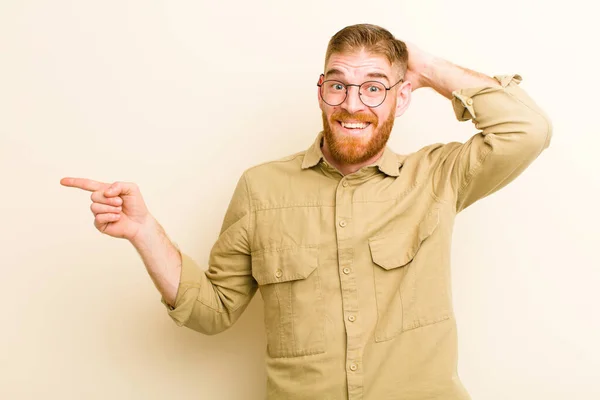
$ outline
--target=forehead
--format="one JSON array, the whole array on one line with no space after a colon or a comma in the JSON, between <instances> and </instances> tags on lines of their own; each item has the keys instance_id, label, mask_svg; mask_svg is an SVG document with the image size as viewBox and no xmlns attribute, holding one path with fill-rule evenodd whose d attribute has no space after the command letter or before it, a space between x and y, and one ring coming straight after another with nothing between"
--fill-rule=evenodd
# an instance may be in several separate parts
<instances>
[{"instance_id":1,"label":"forehead","mask_svg":"<svg viewBox=\"0 0 600 400\"><path fill-rule=\"evenodd\" d=\"M359 80L365 80L375 78L382 78L388 81L392 79L393 71L392 66L384 56L368 52L361 50L361 51L350 53L333 53L327 62L325 70L325 78L343 78L350 81Z\"/></svg>"}]
</instances>

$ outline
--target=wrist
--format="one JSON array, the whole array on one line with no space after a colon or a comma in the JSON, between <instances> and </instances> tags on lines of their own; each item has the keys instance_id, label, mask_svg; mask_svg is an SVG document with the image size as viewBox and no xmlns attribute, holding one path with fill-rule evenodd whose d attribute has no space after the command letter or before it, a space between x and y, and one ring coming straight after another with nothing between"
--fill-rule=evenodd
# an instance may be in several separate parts
<instances>
[{"instance_id":1,"label":"wrist","mask_svg":"<svg viewBox=\"0 0 600 400\"><path fill-rule=\"evenodd\" d=\"M439 71L443 69L447 61L437 57L431 55L427 55L427 56L423 58L418 71L419 79L422 87L436 88L436 77L440 75Z\"/></svg>"},{"instance_id":2,"label":"wrist","mask_svg":"<svg viewBox=\"0 0 600 400\"><path fill-rule=\"evenodd\" d=\"M157 221L152 215L148 214L143 223L141 223L137 231L129 240L133 246L137 248L144 247L148 247L148 243L152 242L152 238L160 233L160 226Z\"/></svg>"}]
</instances>

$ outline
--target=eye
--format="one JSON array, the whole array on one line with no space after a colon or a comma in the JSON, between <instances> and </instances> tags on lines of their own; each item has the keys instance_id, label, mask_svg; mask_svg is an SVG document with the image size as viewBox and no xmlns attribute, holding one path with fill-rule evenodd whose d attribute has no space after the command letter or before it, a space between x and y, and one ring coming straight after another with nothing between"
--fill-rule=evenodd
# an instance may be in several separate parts
<instances>
[{"instance_id":1,"label":"eye","mask_svg":"<svg viewBox=\"0 0 600 400\"><path fill-rule=\"evenodd\" d=\"M344 89L344 85L343 85L340 83L332 83L331 86L332 90L339 91L345 90Z\"/></svg>"},{"instance_id":2,"label":"eye","mask_svg":"<svg viewBox=\"0 0 600 400\"><path fill-rule=\"evenodd\" d=\"M379 92L382 89L379 87L374 85L370 85L367 89L368 92L373 93Z\"/></svg>"}]
</instances>

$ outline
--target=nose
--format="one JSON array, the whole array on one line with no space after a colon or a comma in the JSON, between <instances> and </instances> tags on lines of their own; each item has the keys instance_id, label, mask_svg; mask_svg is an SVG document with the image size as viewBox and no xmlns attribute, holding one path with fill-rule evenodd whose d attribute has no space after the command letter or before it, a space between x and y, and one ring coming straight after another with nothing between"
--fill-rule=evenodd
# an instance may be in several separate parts
<instances>
[{"instance_id":1,"label":"nose","mask_svg":"<svg viewBox=\"0 0 600 400\"><path fill-rule=\"evenodd\" d=\"M359 91L361 89L357 86L347 86L347 95L345 101L340 105L351 114L363 110L366 106L361 102L360 97Z\"/></svg>"}]
</instances>

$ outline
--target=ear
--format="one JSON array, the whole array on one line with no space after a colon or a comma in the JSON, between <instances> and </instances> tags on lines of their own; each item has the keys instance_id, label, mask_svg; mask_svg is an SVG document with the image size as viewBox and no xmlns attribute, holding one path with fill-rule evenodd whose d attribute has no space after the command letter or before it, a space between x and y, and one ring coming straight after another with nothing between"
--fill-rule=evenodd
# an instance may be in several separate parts
<instances>
[{"instance_id":1,"label":"ear","mask_svg":"<svg viewBox=\"0 0 600 400\"><path fill-rule=\"evenodd\" d=\"M412 91L412 85L410 81L402 82L402 85L398 88L396 96L397 96L396 108L395 113L395 117L399 117L406 111L409 106L411 101Z\"/></svg>"},{"instance_id":2,"label":"ear","mask_svg":"<svg viewBox=\"0 0 600 400\"><path fill-rule=\"evenodd\" d=\"M324 75L322 73L319 77L317 85L317 94L319 105L319 106L322 110L322 101L321 94L321 89L320 85L323 83L324 79Z\"/></svg>"}]
</instances>

